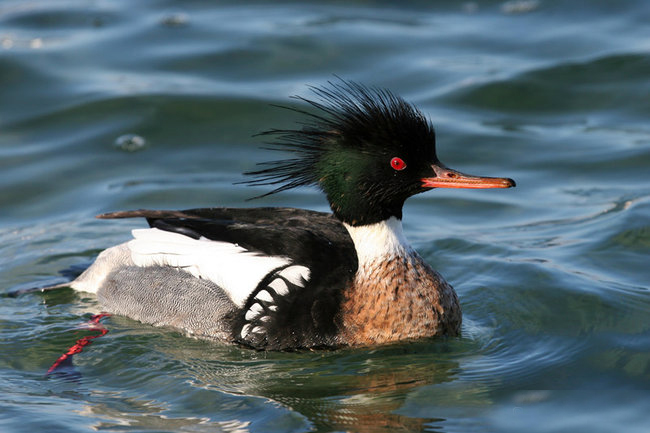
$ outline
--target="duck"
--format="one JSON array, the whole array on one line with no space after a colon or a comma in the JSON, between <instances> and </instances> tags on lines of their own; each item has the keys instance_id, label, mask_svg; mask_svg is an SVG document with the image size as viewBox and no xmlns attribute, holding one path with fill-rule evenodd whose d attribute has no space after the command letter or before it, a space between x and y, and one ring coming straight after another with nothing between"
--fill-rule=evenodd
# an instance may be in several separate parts
<instances>
[{"instance_id":1,"label":"duck","mask_svg":"<svg viewBox=\"0 0 650 433\"><path fill-rule=\"evenodd\" d=\"M421 257L406 239L402 224L403 205L408 197L437 188L508 188L516 186L511 178L471 176L449 168L437 158L435 132L431 122L417 107L387 89L341 80L310 88L310 96L296 96L300 107L286 107L302 116L300 126L294 129L273 129L262 133L272 150L290 153L290 158L261 162L243 183L254 187L272 187L259 198L302 186L317 186L326 196L332 212L282 207L233 208L217 207L180 210L136 210L111 212L96 216L101 219L145 218L149 228L134 228L131 240L102 251L91 266L67 285L76 291L94 293L104 311L156 326L172 327L192 336L263 350L294 350L378 345L436 336L459 336L463 317L458 297L451 285Z\"/></svg>"}]
</instances>

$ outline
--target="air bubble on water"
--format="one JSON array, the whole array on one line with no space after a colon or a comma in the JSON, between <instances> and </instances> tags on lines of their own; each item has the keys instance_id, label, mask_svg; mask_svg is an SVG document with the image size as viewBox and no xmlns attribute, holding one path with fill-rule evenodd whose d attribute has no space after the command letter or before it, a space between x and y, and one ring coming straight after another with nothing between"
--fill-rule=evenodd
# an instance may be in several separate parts
<instances>
[{"instance_id":1,"label":"air bubble on water","mask_svg":"<svg viewBox=\"0 0 650 433\"><path fill-rule=\"evenodd\" d=\"M14 41L12 38L8 37L2 37L4 38L0 39L0 45L5 49L11 49L14 45Z\"/></svg>"},{"instance_id":2,"label":"air bubble on water","mask_svg":"<svg viewBox=\"0 0 650 433\"><path fill-rule=\"evenodd\" d=\"M189 18L187 14L180 12L173 13L169 13L162 18L161 21L162 24L169 27L179 27L187 25L189 22Z\"/></svg>"},{"instance_id":3,"label":"air bubble on water","mask_svg":"<svg viewBox=\"0 0 650 433\"><path fill-rule=\"evenodd\" d=\"M508 1L502 4L501 9L503 13L510 14L522 14L531 12L539 8L540 4L538 0L511 0L513 1Z\"/></svg>"},{"instance_id":4,"label":"air bubble on water","mask_svg":"<svg viewBox=\"0 0 650 433\"><path fill-rule=\"evenodd\" d=\"M479 7L478 3L474 2L464 2L462 6L463 12L470 14L472 14L478 12L479 8Z\"/></svg>"},{"instance_id":5,"label":"air bubble on water","mask_svg":"<svg viewBox=\"0 0 650 433\"><path fill-rule=\"evenodd\" d=\"M141 136L134 134L126 134L117 138L114 143L115 147L128 152L134 152L143 149L146 145L146 140Z\"/></svg>"}]
</instances>

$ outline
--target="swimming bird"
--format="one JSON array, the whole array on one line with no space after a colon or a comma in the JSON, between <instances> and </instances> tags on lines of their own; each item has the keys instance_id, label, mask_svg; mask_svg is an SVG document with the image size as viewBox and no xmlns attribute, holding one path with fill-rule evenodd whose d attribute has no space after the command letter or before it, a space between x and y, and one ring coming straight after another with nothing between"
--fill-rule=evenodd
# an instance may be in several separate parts
<instances>
[{"instance_id":1,"label":"swimming bird","mask_svg":"<svg viewBox=\"0 0 650 433\"><path fill-rule=\"evenodd\" d=\"M315 185L326 194L332 213L290 208L204 208L184 210L140 210L113 212L97 216L102 219L144 217L150 228L134 229L132 240L104 250L87 270L68 285L76 290L95 293L105 311L155 325L175 327L197 337L206 337L263 350L279 350L372 345L439 335L458 335L462 324L461 308L455 291L408 243L402 230L402 207L408 197L435 188L507 188L516 186L512 179L470 176L448 168L437 159L434 128L421 111L390 91L343 80L312 88L312 97L296 97L306 108L291 108L307 118L298 129L275 129L262 134L271 137L271 148L292 153L292 158L261 163L259 169L245 174L252 176L249 185L273 185L268 195L301 186Z\"/></svg>"}]
</instances>

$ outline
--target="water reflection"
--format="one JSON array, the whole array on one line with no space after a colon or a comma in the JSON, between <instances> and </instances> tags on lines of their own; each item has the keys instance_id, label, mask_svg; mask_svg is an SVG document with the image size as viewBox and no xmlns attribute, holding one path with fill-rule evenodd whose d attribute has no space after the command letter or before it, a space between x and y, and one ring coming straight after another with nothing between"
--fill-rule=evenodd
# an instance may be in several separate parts
<instances>
[{"instance_id":1,"label":"water reflection","mask_svg":"<svg viewBox=\"0 0 650 433\"><path fill-rule=\"evenodd\" d=\"M391 431L424 431L434 424L439 426L443 419L432 414L426 417L414 417L401 414L400 410L412 391L423 387L452 381L459 364L449 358L447 344L443 341L429 341L372 349L346 349L337 351L281 354L269 353L245 353L238 349L226 350L231 355L235 352L249 360L243 362L231 361L233 356L225 356L224 350L218 350L207 356L204 350L191 351L183 350L170 354L184 360L193 359L190 363L190 368L198 386L221 391L267 398L305 416L317 430L334 430L368 432L380 430Z\"/></svg>"}]
</instances>

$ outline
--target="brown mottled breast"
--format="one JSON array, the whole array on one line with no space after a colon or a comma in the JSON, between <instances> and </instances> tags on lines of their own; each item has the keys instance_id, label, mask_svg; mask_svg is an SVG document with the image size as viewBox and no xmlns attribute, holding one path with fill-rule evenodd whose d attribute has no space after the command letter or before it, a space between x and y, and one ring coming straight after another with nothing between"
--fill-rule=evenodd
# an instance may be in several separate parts
<instances>
[{"instance_id":1,"label":"brown mottled breast","mask_svg":"<svg viewBox=\"0 0 650 433\"><path fill-rule=\"evenodd\" d=\"M358 345L380 344L399 340L441 335L459 335L462 318L460 305L454 289L413 250L408 255L378 259L360 268L352 285L345 291L341 313L343 328L341 337L343 344Z\"/></svg>"}]
</instances>

